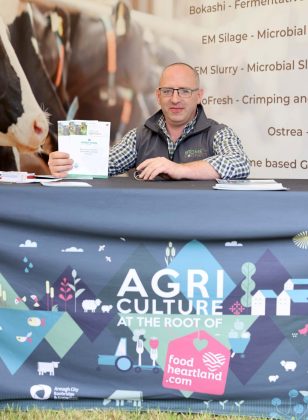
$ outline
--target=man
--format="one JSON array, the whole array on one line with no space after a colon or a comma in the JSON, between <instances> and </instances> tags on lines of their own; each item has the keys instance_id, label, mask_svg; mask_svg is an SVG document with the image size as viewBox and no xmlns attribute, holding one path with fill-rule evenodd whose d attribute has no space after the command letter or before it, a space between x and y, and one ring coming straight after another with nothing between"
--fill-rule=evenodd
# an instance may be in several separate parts
<instances>
[{"instance_id":1,"label":"man","mask_svg":"<svg viewBox=\"0 0 308 420\"><path fill-rule=\"evenodd\" d=\"M235 178L240 179L248 177L250 170L249 160L243 150L240 140L231 128L207 118L203 110L201 103L203 92L199 85L199 76L194 68L184 63L174 63L164 69L161 76L159 86L156 90L156 97L161 109L146 121L144 126L129 131L120 142L111 148L109 158L109 176L122 173L132 168L136 168L139 180L152 180L159 176L170 179L210 180L218 178ZM52 175L64 178L73 166L73 162L65 152L52 152L49 158L49 165Z\"/></svg>"}]
</instances>

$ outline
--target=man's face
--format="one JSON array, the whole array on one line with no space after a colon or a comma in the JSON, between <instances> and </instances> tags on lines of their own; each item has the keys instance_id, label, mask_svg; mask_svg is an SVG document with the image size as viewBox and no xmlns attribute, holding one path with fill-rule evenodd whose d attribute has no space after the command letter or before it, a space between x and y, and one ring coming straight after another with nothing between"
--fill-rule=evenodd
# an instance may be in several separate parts
<instances>
[{"instance_id":1,"label":"man's face","mask_svg":"<svg viewBox=\"0 0 308 420\"><path fill-rule=\"evenodd\" d=\"M203 95L203 91L202 89L192 92L191 97L185 98L179 96L178 91L174 91L173 95L168 97L163 96L161 92L157 88L156 93L156 97L165 117L167 125L175 127L185 126L190 121L194 118L196 111L197 104L200 103ZM198 88L196 79L194 74L190 68L184 65L175 65L168 68L164 71L160 80L159 87L178 88L185 88L194 89Z\"/></svg>"}]
</instances>

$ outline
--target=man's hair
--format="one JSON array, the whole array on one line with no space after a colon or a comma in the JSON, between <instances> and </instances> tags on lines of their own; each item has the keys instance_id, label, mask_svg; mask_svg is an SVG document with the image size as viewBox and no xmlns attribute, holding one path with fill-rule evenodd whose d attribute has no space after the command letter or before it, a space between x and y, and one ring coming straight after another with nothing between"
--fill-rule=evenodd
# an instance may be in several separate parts
<instances>
[{"instance_id":1,"label":"man's hair","mask_svg":"<svg viewBox=\"0 0 308 420\"><path fill-rule=\"evenodd\" d=\"M196 82L198 88L200 85L200 80L199 75L195 68L188 64L183 62L176 62L171 64L170 64L165 67L162 72L162 74L169 68L175 66L185 66L189 68L192 72L194 75Z\"/></svg>"}]
</instances>

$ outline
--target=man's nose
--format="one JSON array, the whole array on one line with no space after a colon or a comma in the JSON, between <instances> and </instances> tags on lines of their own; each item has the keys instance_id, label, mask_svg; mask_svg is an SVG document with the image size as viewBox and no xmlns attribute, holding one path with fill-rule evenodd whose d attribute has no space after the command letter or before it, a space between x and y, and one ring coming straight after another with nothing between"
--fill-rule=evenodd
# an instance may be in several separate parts
<instances>
[{"instance_id":1,"label":"man's nose","mask_svg":"<svg viewBox=\"0 0 308 420\"><path fill-rule=\"evenodd\" d=\"M171 100L176 102L178 101L180 97L179 98L178 90L174 90L172 96L171 95Z\"/></svg>"}]
</instances>

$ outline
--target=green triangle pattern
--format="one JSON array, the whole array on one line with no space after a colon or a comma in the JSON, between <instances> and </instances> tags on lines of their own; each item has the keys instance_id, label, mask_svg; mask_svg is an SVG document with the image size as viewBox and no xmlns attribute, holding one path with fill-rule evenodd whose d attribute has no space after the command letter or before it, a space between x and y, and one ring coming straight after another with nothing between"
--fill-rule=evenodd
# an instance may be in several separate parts
<instances>
[{"instance_id":1,"label":"green triangle pattern","mask_svg":"<svg viewBox=\"0 0 308 420\"><path fill-rule=\"evenodd\" d=\"M27 305L23 302L22 301L17 304L15 304L15 299L18 297L15 291L10 285L2 274L0 272L0 307L5 308L7 308L19 310L25 310L29 309ZM5 292L5 301L3 298Z\"/></svg>"},{"instance_id":2,"label":"green triangle pattern","mask_svg":"<svg viewBox=\"0 0 308 420\"><path fill-rule=\"evenodd\" d=\"M62 358L72 347L77 341L83 333L83 332L76 322L75 322L66 311L54 327L48 333L45 338L46 340L58 355Z\"/></svg>"}]
</instances>

